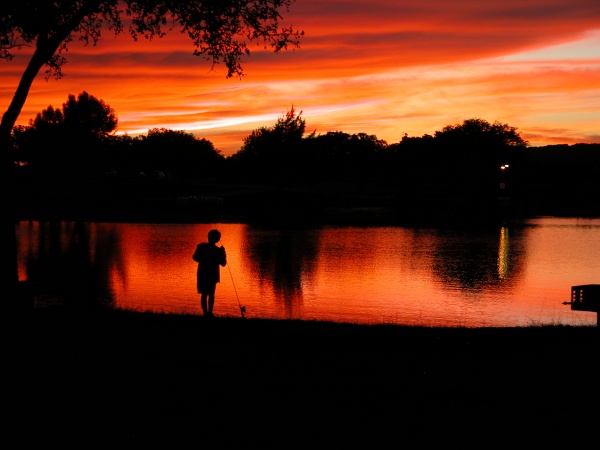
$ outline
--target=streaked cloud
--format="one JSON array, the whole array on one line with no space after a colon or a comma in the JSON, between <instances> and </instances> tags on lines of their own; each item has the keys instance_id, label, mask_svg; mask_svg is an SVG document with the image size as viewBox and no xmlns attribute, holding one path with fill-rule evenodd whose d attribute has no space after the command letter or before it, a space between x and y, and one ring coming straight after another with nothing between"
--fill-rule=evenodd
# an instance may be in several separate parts
<instances>
[{"instance_id":1,"label":"streaked cloud","mask_svg":"<svg viewBox=\"0 0 600 450\"><path fill-rule=\"evenodd\" d=\"M96 48L71 45L62 81L45 81L42 74L37 78L18 122L24 124L49 105L61 106L69 95L86 91L114 107L119 119L119 133L142 134L155 127L186 130L211 141L227 155L236 152L253 129L271 125L293 105L305 117L308 131L338 131L373 134L391 143L399 141L405 133L411 136L429 135L445 126L475 117L514 125L533 146L553 143L600 142L600 3L596 0L510 0L482 2L476 0L442 1L329 1L298 0L284 16L285 22L307 32L300 50L274 54L257 46L245 64L246 77L226 80L224 66L211 67L208 61L192 56L192 44L177 31L160 40L134 42L125 34L115 39L108 33ZM1 65L0 105L5 111L26 60L22 58Z\"/></svg>"}]
</instances>

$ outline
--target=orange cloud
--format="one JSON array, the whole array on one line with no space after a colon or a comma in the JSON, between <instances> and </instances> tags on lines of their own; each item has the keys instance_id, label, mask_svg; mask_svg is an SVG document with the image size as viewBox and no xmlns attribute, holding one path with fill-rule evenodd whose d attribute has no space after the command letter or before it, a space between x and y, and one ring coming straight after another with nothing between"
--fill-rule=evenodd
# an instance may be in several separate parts
<instances>
[{"instance_id":1,"label":"orange cloud","mask_svg":"<svg viewBox=\"0 0 600 450\"><path fill-rule=\"evenodd\" d=\"M445 126L475 117L506 123L519 129L532 145L565 142L600 142L600 3L596 0L548 0L480 2L476 0L406 2L390 1L329 1L299 0L284 17L284 22L306 32L300 50L274 54L257 46L245 63L246 77L226 80L224 68L192 55L192 43L177 31L160 40L132 42L127 33L114 39L109 32L96 48L71 44L63 80L46 82L40 73L34 84L18 122L24 124L49 105L61 106L69 95L86 91L113 106L119 119L118 133L143 134L156 127L184 130L211 141L227 156L241 148L243 138L260 126L270 126L293 105L306 118L308 130L372 134L393 144L406 133L412 136L431 134ZM1 62L0 107L6 110L27 59L21 56L10 62Z\"/></svg>"}]
</instances>

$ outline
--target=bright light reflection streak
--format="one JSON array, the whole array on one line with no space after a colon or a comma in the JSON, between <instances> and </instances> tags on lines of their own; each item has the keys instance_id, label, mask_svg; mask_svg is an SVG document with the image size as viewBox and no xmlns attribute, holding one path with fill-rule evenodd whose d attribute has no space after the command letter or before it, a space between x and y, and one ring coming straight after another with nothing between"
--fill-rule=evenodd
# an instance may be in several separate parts
<instances>
[{"instance_id":1,"label":"bright light reflection streak","mask_svg":"<svg viewBox=\"0 0 600 450\"><path fill-rule=\"evenodd\" d=\"M509 265L509 231L507 227L501 227L500 232L499 246L498 257L498 274L500 279L504 279L508 273Z\"/></svg>"}]
</instances>

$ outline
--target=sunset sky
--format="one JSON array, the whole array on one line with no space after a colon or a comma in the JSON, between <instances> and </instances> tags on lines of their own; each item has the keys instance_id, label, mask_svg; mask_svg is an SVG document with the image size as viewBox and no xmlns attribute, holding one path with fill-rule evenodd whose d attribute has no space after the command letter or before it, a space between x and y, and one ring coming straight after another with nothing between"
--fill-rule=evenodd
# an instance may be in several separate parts
<instances>
[{"instance_id":1,"label":"sunset sky","mask_svg":"<svg viewBox=\"0 0 600 450\"><path fill-rule=\"evenodd\" d=\"M421 136L473 117L514 126L531 145L600 143L600 2L596 0L449 0L409 0L297 0L289 12L282 11L283 23L305 32L300 49L275 54L258 46L245 61L246 77L227 79L223 64L211 69L210 62L192 55L192 41L176 31L159 40L133 42L126 32L116 39L108 31L96 47L71 44L63 79L46 81L42 72L35 81L17 124L26 125L36 114L48 106L61 107L69 95L86 91L113 107L119 119L117 134L142 135L152 128L183 130L209 140L226 156L236 153L252 130L273 124L293 105L306 121L307 131L322 134L332 131L373 134L391 144L399 141L403 135ZM6 110L28 59L20 54L12 62L0 61L0 113Z\"/></svg>"}]
</instances>

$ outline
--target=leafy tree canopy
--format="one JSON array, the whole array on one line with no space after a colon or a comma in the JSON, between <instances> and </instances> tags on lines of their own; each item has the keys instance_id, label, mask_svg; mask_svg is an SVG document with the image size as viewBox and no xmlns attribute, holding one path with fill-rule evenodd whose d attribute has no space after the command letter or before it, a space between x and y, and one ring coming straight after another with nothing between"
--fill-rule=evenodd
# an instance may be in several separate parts
<instances>
[{"instance_id":1,"label":"leafy tree canopy","mask_svg":"<svg viewBox=\"0 0 600 450\"><path fill-rule=\"evenodd\" d=\"M174 130L163 128L155 128L148 131L148 135L139 137L137 146L139 151L137 163L158 170L166 171L175 175L189 177L211 175L220 168L225 159L209 140L197 138L191 133L180 130Z\"/></svg>"},{"instance_id":2,"label":"leafy tree canopy","mask_svg":"<svg viewBox=\"0 0 600 450\"><path fill-rule=\"evenodd\" d=\"M105 103L104 101L93 96L84 91L76 97L70 93L67 101L63 105L63 109L64 125L67 131L71 133L84 134L93 137L105 137L116 130L118 122L114 109Z\"/></svg>"},{"instance_id":3,"label":"leafy tree canopy","mask_svg":"<svg viewBox=\"0 0 600 450\"><path fill-rule=\"evenodd\" d=\"M94 158L97 156L100 144L116 129L118 121L114 110L102 100L98 99L84 91L77 96L71 94L61 108L55 108L51 105L39 113L29 123L28 127L14 127L12 135L15 159L26 165L29 173L50 175L59 173L63 176L86 172L98 163Z\"/></svg>"},{"instance_id":4,"label":"leafy tree canopy","mask_svg":"<svg viewBox=\"0 0 600 450\"><path fill-rule=\"evenodd\" d=\"M65 0L58 2L52 0L21 0L17 2L4 2L0 9L0 58L11 61L16 53L30 46L35 49L11 103L0 124L1 142L6 143L27 96L33 80L42 67L46 66L46 76L62 77L62 68L66 61L66 53L69 43L76 39L88 44L96 45L104 32L108 31L118 35L126 29L134 40L144 37L149 40L162 37L168 32L176 29L188 35L194 46L193 54L211 60L213 65L222 62L227 67L227 77L243 75L243 58L250 54L250 43L257 43L278 52L289 47L296 48L303 33L280 25L280 10L287 9L296 0L257 0L250 2L242 0L177 1L165 0Z\"/></svg>"},{"instance_id":5,"label":"leafy tree canopy","mask_svg":"<svg viewBox=\"0 0 600 450\"><path fill-rule=\"evenodd\" d=\"M445 126L441 131L435 131L434 138L439 142L449 144L456 147L470 148L483 147L498 149L504 147L525 147L528 145L527 141L523 140L516 128L497 121L491 124L483 119L474 118L465 120L461 124Z\"/></svg>"},{"instance_id":6,"label":"leafy tree canopy","mask_svg":"<svg viewBox=\"0 0 600 450\"><path fill-rule=\"evenodd\" d=\"M78 141L82 143L107 137L116 130L118 122L114 109L101 100L84 91L77 96L70 94L66 102L62 104L62 109L55 108L51 105L36 115L34 119L29 121L29 126L34 134L38 136L39 141L50 139L54 136L64 141Z\"/></svg>"},{"instance_id":7,"label":"leafy tree canopy","mask_svg":"<svg viewBox=\"0 0 600 450\"><path fill-rule=\"evenodd\" d=\"M274 158L280 160L284 155L293 152L302 141L306 128L306 122L302 115L302 111L296 114L296 110L292 104L291 109L281 116L272 127L262 127L251 132L251 134L243 139L243 145L239 151L235 154L233 159L252 164L261 163L267 161L273 162Z\"/></svg>"},{"instance_id":8,"label":"leafy tree canopy","mask_svg":"<svg viewBox=\"0 0 600 450\"><path fill-rule=\"evenodd\" d=\"M77 96L70 94L67 101L62 105L62 109L50 105L30 120L28 127L14 127L13 132L13 138L16 149L22 151L28 147L45 147L53 143L63 146L73 143L78 146L97 141L110 135L117 127L118 120L114 109L108 105L104 101L93 96L84 91Z\"/></svg>"}]
</instances>

